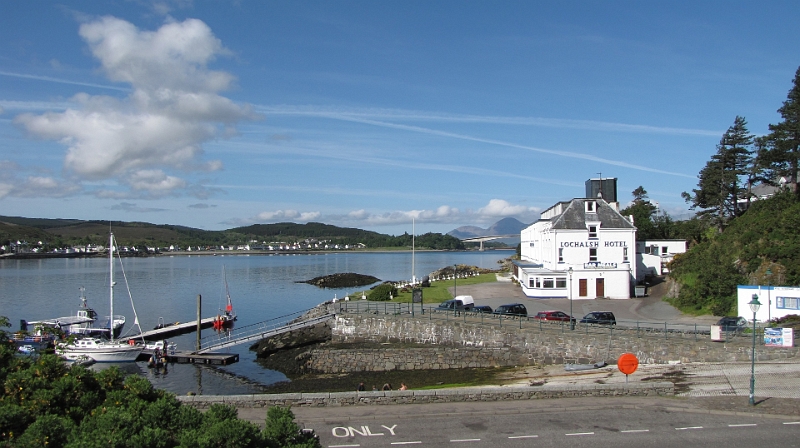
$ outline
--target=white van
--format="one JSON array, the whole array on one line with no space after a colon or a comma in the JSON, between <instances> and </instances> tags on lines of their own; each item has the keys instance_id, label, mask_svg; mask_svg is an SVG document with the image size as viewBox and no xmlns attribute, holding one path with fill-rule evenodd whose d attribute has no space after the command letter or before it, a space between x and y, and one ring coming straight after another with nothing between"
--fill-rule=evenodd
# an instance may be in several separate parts
<instances>
[{"instance_id":1,"label":"white van","mask_svg":"<svg viewBox=\"0 0 800 448\"><path fill-rule=\"evenodd\" d=\"M469 295L460 295L452 299L441 303L438 308L444 310L469 311L474 307L474 298Z\"/></svg>"}]
</instances>

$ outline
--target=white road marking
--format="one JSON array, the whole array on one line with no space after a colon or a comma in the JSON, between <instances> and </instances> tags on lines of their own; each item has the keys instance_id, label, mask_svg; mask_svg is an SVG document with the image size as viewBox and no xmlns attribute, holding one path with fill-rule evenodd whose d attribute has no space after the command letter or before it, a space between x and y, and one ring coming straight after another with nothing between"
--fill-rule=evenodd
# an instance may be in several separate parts
<instances>
[{"instance_id":1,"label":"white road marking","mask_svg":"<svg viewBox=\"0 0 800 448\"><path fill-rule=\"evenodd\" d=\"M482 439L451 439L450 442L470 442L479 441Z\"/></svg>"},{"instance_id":2,"label":"white road marking","mask_svg":"<svg viewBox=\"0 0 800 448\"><path fill-rule=\"evenodd\" d=\"M585 432L583 433L569 433L564 435L569 436L576 436L589 435L593 435L596 433L592 432Z\"/></svg>"},{"instance_id":3,"label":"white road marking","mask_svg":"<svg viewBox=\"0 0 800 448\"><path fill-rule=\"evenodd\" d=\"M416 444L420 444L423 442L421 441L408 441L404 442L391 442L391 445L399 445Z\"/></svg>"},{"instance_id":4,"label":"white road marking","mask_svg":"<svg viewBox=\"0 0 800 448\"><path fill-rule=\"evenodd\" d=\"M512 439L519 439L532 438L536 438L539 436L537 435L524 435L522 436L510 436L507 438Z\"/></svg>"},{"instance_id":5,"label":"white road marking","mask_svg":"<svg viewBox=\"0 0 800 448\"><path fill-rule=\"evenodd\" d=\"M783 422L784 425L796 425L800 424L800 422Z\"/></svg>"},{"instance_id":6,"label":"white road marking","mask_svg":"<svg viewBox=\"0 0 800 448\"><path fill-rule=\"evenodd\" d=\"M649 432L649 429L638 429L636 430L622 430L619 432L624 433L634 433Z\"/></svg>"},{"instance_id":7,"label":"white road marking","mask_svg":"<svg viewBox=\"0 0 800 448\"><path fill-rule=\"evenodd\" d=\"M757 424L730 424L727 426L732 427L750 427L757 426Z\"/></svg>"},{"instance_id":8,"label":"white road marking","mask_svg":"<svg viewBox=\"0 0 800 448\"><path fill-rule=\"evenodd\" d=\"M694 426L692 427L688 427L674 428L677 430L682 430L699 429L703 429L703 427L701 426Z\"/></svg>"}]
</instances>

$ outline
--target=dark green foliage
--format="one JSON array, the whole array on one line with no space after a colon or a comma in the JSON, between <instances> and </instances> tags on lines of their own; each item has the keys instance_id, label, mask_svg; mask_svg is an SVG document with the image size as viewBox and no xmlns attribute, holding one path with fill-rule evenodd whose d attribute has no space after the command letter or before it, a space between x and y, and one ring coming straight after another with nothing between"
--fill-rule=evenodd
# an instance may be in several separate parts
<instances>
[{"instance_id":1,"label":"dark green foliage","mask_svg":"<svg viewBox=\"0 0 800 448\"><path fill-rule=\"evenodd\" d=\"M367 296L368 300L373 301L387 301L391 300L391 297L397 297L397 290L392 284L388 283L384 283L371 289Z\"/></svg>"},{"instance_id":2,"label":"dark green foliage","mask_svg":"<svg viewBox=\"0 0 800 448\"><path fill-rule=\"evenodd\" d=\"M762 139L763 149L761 153L761 165L765 167L767 172L766 177L774 180L781 176L787 178L795 194L800 194L797 174L800 167L800 68L798 68L786 100L778 111L783 119L780 123L774 125L770 123L769 128L771 132Z\"/></svg>"},{"instance_id":3,"label":"dark green foliage","mask_svg":"<svg viewBox=\"0 0 800 448\"><path fill-rule=\"evenodd\" d=\"M43 355L31 363L30 358L14 356L14 345L8 343L8 335L3 328L8 326L8 320L0 315L0 376L3 394L0 398L0 447L67 447L71 448L142 447L150 448L193 447L235 447L320 446L314 436L300 435L294 422L281 420L294 417L290 412L272 411L278 421L266 435L257 425L238 419L235 407L216 404L204 413L181 404L174 395L155 389L145 378L138 376L124 376L120 370L113 367L96 373L79 366L67 367L62 360L54 355Z\"/></svg>"},{"instance_id":4,"label":"dark green foliage","mask_svg":"<svg viewBox=\"0 0 800 448\"><path fill-rule=\"evenodd\" d=\"M700 243L693 246L687 253L675 258L671 264L671 276L681 284L680 295L673 300L673 304L684 310L711 312L716 315L735 314L737 285L766 284L765 273L768 267L772 275L768 280L774 285L797 285L800 280L800 202L791 192L785 192L768 199L753 202L749 210L740 217L732 221L722 233L713 233Z\"/></svg>"},{"instance_id":5,"label":"dark green foliage","mask_svg":"<svg viewBox=\"0 0 800 448\"><path fill-rule=\"evenodd\" d=\"M743 186L751 180L754 172L752 168L753 160L752 156L754 136L748 131L746 121L743 117L737 116L733 124L725 133L717 146L717 151L699 174L698 188L693 190L692 194L682 193L683 198L690 203L692 209L699 209L698 216L710 217L716 226L721 230L733 218L740 215L744 208L739 204L739 199L747 195L748 189Z\"/></svg>"},{"instance_id":6,"label":"dark green foliage","mask_svg":"<svg viewBox=\"0 0 800 448\"><path fill-rule=\"evenodd\" d=\"M312 432L306 433L301 432L294 420L294 415L289 408L272 407L268 409L264 432L265 437L269 440L268 446L272 448L311 448L319 446L319 442Z\"/></svg>"}]
</instances>

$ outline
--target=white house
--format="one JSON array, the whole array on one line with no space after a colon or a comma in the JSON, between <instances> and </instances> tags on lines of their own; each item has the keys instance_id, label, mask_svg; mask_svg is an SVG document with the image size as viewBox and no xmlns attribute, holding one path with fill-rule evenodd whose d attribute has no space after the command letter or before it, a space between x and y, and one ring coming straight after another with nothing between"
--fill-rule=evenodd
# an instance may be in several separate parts
<instances>
[{"instance_id":1,"label":"white house","mask_svg":"<svg viewBox=\"0 0 800 448\"><path fill-rule=\"evenodd\" d=\"M542 213L538 221L521 231L521 260L514 263L514 274L526 296L533 298L552 298L593 299L598 298L629 299L637 270L636 257L636 230L632 217L627 218L621 215L616 202L609 203L599 198L578 198L565 202L559 202Z\"/></svg>"},{"instance_id":2,"label":"white house","mask_svg":"<svg viewBox=\"0 0 800 448\"><path fill-rule=\"evenodd\" d=\"M766 322L776 318L780 318L789 315L796 315L800 314L800 287L774 286L742 285L737 285L737 300L738 314L752 322L753 314L748 304L756 294L761 305L756 315L756 320L762 322Z\"/></svg>"},{"instance_id":3,"label":"white house","mask_svg":"<svg viewBox=\"0 0 800 448\"><path fill-rule=\"evenodd\" d=\"M637 241L636 245L637 261L637 280L643 280L646 275L661 275L668 272L666 266L673 258L676 254L685 253L687 249L687 245L685 240L679 240L672 239L668 240L651 240Z\"/></svg>"}]
</instances>

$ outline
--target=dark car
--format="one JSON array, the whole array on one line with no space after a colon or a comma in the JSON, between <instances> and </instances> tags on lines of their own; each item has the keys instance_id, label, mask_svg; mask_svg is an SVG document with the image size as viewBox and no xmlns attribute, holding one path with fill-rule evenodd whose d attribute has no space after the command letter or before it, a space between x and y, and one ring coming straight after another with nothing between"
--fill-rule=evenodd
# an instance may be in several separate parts
<instances>
[{"instance_id":1,"label":"dark car","mask_svg":"<svg viewBox=\"0 0 800 448\"><path fill-rule=\"evenodd\" d=\"M596 312L591 312L584 316L580 321L580 323L594 324L607 325L616 325L616 320L613 312L607 311L594 311Z\"/></svg>"},{"instance_id":2,"label":"dark car","mask_svg":"<svg viewBox=\"0 0 800 448\"><path fill-rule=\"evenodd\" d=\"M471 310L475 312L488 313L493 313L493 311L491 307L486 305L482 305L480 306L476 306Z\"/></svg>"},{"instance_id":3,"label":"dark car","mask_svg":"<svg viewBox=\"0 0 800 448\"><path fill-rule=\"evenodd\" d=\"M722 318L718 321L716 325L720 326L722 331L729 332L741 332L748 327L748 321L744 317L738 316L727 316Z\"/></svg>"},{"instance_id":4,"label":"dark car","mask_svg":"<svg viewBox=\"0 0 800 448\"><path fill-rule=\"evenodd\" d=\"M465 303L460 300L456 299L452 299L441 303L438 307L438 310L443 311L468 311L472 310L473 304L471 303Z\"/></svg>"},{"instance_id":5,"label":"dark car","mask_svg":"<svg viewBox=\"0 0 800 448\"><path fill-rule=\"evenodd\" d=\"M514 304L510 304L502 305L498 307L494 310L493 314L504 315L522 316L527 317L527 308L522 304L516 303Z\"/></svg>"},{"instance_id":6,"label":"dark car","mask_svg":"<svg viewBox=\"0 0 800 448\"><path fill-rule=\"evenodd\" d=\"M537 313L533 318L546 321L552 321L575 322L576 319L561 311L555 310L551 310L549 311L542 311Z\"/></svg>"}]
</instances>

